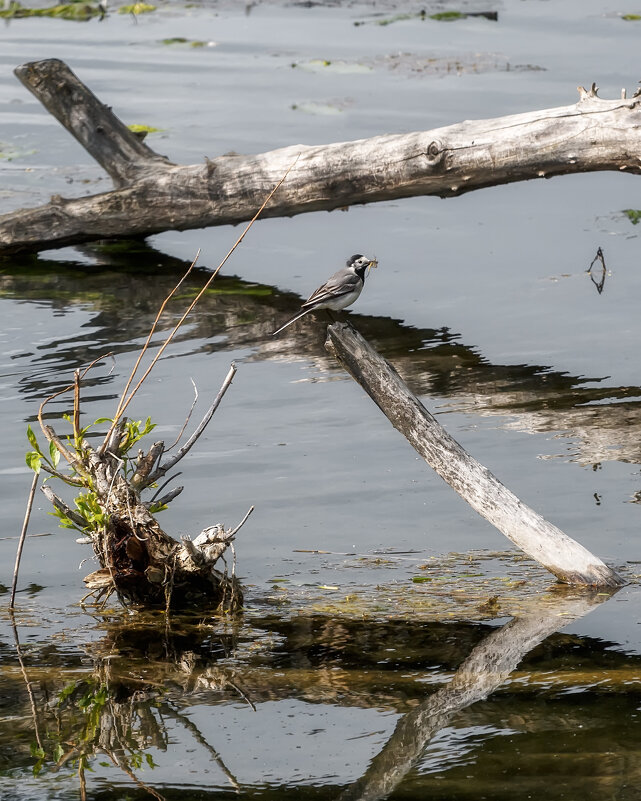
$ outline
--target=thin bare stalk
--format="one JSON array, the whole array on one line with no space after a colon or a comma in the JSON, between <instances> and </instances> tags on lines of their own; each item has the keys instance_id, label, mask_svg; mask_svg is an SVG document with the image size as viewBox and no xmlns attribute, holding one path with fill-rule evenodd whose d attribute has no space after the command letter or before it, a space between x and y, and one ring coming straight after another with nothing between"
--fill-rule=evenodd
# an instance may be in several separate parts
<instances>
[{"instance_id":1,"label":"thin bare stalk","mask_svg":"<svg viewBox=\"0 0 641 801\"><path fill-rule=\"evenodd\" d=\"M192 271L200 255L200 249L198 249L195 257L185 273L162 303L157 313L146 340L140 352L121 395L112 426L107 436L108 437L122 414L124 402L128 391L132 383L142 359L148 348L159 321L168 303L176 292Z\"/></svg>"},{"instance_id":2,"label":"thin bare stalk","mask_svg":"<svg viewBox=\"0 0 641 801\"><path fill-rule=\"evenodd\" d=\"M158 467L154 472L147 476L142 486L147 486L153 483L163 476L177 464L187 453L191 449L205 429L222 400L234 377L236 372L235 364L232 363L225 379L214 401L203 418L201 422L187 441L174 456Z\"/></svg>"},{"instance_id":3,"label":"thin bare stalk","mask_svg":"<svg viewBox=\"0 0 641 801\"><path fill-rule=\"evenodd\" d=\"M9 607L12 611L15 607L15 600L20 563L25 540L37 485L39 477L39 473L34 473L32 482L27 502L27 506L17 549L13 576L12 585Z\"/></svg>"},{"instance_id":4,"label":"thin bare stalk","mask_svg":"<svg viewBox=\"0 0 641 801\"><path fill-rule=\"evenodd\" d=\"M283 183L298 160L298 154L277 184L276 184L228 252L184 313L167 338L134 388L124 402L120 403L112 425L116 424L119 418L124 412L151 371L182 325L184 321L213 282L222 268L240 244L273 196ZM103 455L109 433L98 451L99 456Z\"/></svg>"},{"instance_id":5,"label":"thin bare stalk","mask_svg":"<svg viewBox=\"0 0 641 801\"><path fill-rule=\"evenodd\" d=\"M181 429L173 443L168 447L165 448L164 452L166 453L173 449L177 445L181 438L191 418L193 412L198 400L199 395L197 387L194 381L190 377L194 390L194 398L190 409Z\"/></svg>"},{"instance_id":6,"label":"thin bare stalk","mask_svg":"<svg viewBox=\"0 0 641 801\"><path fill-rule=\"evenodd\" d=\"M80 372L77 368L74 372L74 396L73 419L73 433L75 438L80 437Z\"/></svg>"},{"instance_id":7,"label":"thin bare stalk","mask_svg":"<svg viewBox=\"0 0 641 801\"><path fill-rule=\"evenodd\" d=\"M54 399L75 389L77 381L78 386L87 373L92 369L95 364L113 354L109 352L98 357L89 364L79 375L74 377L74 383L44 399L39 408L37 417L43 433L48 441L54 441L58 450L60 451L61 455L75 467L74 459L70 460L69 453L61 444L59 440L51 440L52 429L44 424L43 414L45 406Z\"/></svg>"}]
</instances>

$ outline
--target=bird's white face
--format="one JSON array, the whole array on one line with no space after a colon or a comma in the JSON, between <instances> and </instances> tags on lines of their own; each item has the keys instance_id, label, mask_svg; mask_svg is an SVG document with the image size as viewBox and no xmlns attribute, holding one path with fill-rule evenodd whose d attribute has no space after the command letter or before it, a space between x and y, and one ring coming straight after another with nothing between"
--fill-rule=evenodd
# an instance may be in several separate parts
<instances>
[{"instance_id":1,"label":"bird's white face","mask_svg":"<svg viewBox=\"0 0 641 801\"><path fill-rule=\"evenodd\" d=\"M347 266L353 269L357 273L362 275L365 270L377 267L378 261L362 254L356 254L349 259Z\"/></svg>"}]
</instances>

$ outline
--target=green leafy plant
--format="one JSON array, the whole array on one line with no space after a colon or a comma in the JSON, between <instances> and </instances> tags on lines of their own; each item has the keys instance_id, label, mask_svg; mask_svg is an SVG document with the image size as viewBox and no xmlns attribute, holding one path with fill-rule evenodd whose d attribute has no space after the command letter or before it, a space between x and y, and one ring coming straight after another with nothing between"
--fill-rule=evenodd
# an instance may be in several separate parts
<instances>
[{"instance_id":1,"label":"green leafy plant","mask_svg":"<svg viewBox=\"0 0 641 801\"><path fill-rule=\"evenodd\" d=\"M626 209L622 211L628 218L633 225L637 225L641 219L641 210L630 209Z\"/></svg>"},{"instance_id":2,"label":"green leafy plant","mask_svg":"<svg viewBox=\"0 0 641 801\"><path fill-rule=\"evenodd\" d=\"M54 441L49 442L46 454L39 444L35 434L30 425L27 428L27 438L33 450L26 453L25 460L28 467L38 474L43 469L52 475L74 486L81 486L86 490L75 497L74 502L78 516L71 516L58 506L50 513L58 518L60 527L79 530L85 533L95 533L103 531L108 522L108 518L100 504L96 493L88 480L79 477L77 472L73 467L68 474L59 471L60 451ZM145 421L127 421L124 426L119 448L123 474L126 478L136 470L136 457L129 454L135 445L139 442L156 427L149 416ZM83 428L76 428L71 415L62 415L72 426L73 432L66 436L66 443L81 460L87 448L86 437L95 426L113 422L112 418L101 417ZM166 509L167 505L163 503L151 504L152 513Z\"/></svg>"}]
</instances>

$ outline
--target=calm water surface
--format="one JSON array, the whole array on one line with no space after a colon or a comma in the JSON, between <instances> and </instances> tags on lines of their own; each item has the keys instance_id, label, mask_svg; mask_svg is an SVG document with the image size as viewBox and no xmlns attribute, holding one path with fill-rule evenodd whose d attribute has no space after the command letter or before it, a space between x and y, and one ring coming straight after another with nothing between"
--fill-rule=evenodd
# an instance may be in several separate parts
<instances>
[{"instance_id":1,"label":"calm water surface","mask_svg":"<svg viewBox=\"0 0 641 801\"><path fill-rule=\"evenodd\" d=\"M82 798L79 758L90 799L252 797L272 798L639 799L640 599L638 590L641 411L639 237L622 210L640 207L638 177L595 173L493 188L455 199L421 198L257 223L138 397L131 416L154 418L159 439L176 437L198 386L203 412L234 360L239 374L207 433L183 464L185 492L162 517L169 533L193 535L216 520L233 526L253 503L257 509L238 540L239 571L247 588L247 612L234 622L203 615L166 622L156 615L88 614L78 604L93 563L71 533L57 529L44 500L37 499L30 532L22 562L16 631L6 612L0 613L0 797L10 800ZM12 76L14 66L38 58L61 57L126 122L157 126L148 143L177 162L191 163L232 150L250 154L290 144L342 141L574 103L577 84L598 83L606 99L636 88L641 23L623 21L620 13L638 11L603 0L552 2L506 0L493 6L437 4L427 10L498 11L498 21L473 16L451 24L400 18L393 4L168 3L137 19L111 11L103 21L14 20L0 28L0 211L109 189L109 179ZM117 358L94 372L84 397L85 421L109 415L160 304L200 247L200 266L183 295L192 298L239 233L227 228L166 234L127 247L64 249L0 264L0 392L3 529L0 584L8 587L29 485L25 431L43 399L67 384L74 369L111 350ZM558 592L538 567L512 559L504 539L440 482L325 352L323 322L308 319L274 340L270 333L353 252L372 253L380 262L350 319L399 370L451 433L525 501L625 574L632 583L611 599ZM609 269L600 295L585 272L600 246ZM49 406L54 426L70 406L64 398ZM166 318L167 329L182 313L178 303ZM176 36L205 44L163 44Z\"/></svg>"}]
</instances>

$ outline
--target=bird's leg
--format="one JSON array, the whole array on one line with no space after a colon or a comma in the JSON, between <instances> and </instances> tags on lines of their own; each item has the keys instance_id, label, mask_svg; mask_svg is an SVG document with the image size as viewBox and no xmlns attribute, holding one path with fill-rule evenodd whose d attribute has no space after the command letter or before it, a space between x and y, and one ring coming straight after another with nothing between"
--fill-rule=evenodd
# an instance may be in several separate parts
<instances>
[{"instance_id":1,"label":"bird's leg","mask_svg":"<svg viewBox=\"0 0 641 801\"><path fill-rule=\"evenodd\" d=\"M336 322L336 319L332 312L328 307L326 310L330 320L332 323Z\"/></svg>"}]
</instances>

